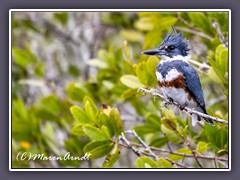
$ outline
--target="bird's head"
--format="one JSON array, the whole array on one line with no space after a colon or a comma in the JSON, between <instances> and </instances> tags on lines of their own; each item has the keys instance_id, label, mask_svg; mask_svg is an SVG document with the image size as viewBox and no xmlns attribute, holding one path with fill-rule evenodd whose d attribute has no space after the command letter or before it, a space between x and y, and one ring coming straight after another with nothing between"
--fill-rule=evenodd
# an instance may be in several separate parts
<instances>
[{"instance_id":1,"label":"bird's head","mask_svg":"<svg viewBox=\"0 0 240 180\"><path fill-rule=\"evenodd\" d=\"M188 55L188 51L190 50L188 40L184 39L182 33L176 33L176 31L173 33L169 33L163 41L158 48L147 50L142 52L143 54L150 55L154 55L159 56L164 60L170 59L176 57L176 56L180 56L184 57Z\"/></svg>"}]
</instances>

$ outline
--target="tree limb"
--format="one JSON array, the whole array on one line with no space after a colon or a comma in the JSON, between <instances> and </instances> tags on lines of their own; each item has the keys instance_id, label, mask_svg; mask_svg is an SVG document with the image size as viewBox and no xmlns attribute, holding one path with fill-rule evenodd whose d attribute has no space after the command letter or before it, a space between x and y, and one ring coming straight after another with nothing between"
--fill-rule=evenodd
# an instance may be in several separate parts
<instances>
[{"instance_id":1,"label":"tree limb","mask_svg":"<svg viewBox=\"0 0 240 180\"><path fill-rule=\"evenodd\" d=\"M155 159L156 160L159 158L155 153L151 151L150 147L140 138L142 137L139 137L137 133L133 130L127 130L129 131L125 131L125 133L135 135L133 136L137 138L137 139L142 145L145 149L147 151L152 155Z\"/></svg>"},{"instance_id":2,"label":"tree limb","mask_svg":"<svg viewBox=\"0 0 240 180\"><path fill-rule=\"evenodd\" d=\"M139 87L138 92L149 93L153 95L155 98L156 96L161 98L161 99L169 104L171 104L177 107L182 111L184 110L186 113L191 115L194 114L199 116L203 118L207 118L220 123L228 125L228 121L226 121L226 120L215 117L199 112L187 107L181 108L180 109L180 105L176 102L175 101L171 102L165 97L162 95L155 89L148 89L144 88L140 88Z\"/></svg>"},{"instance_id":3,"label":"tree limb","mask_svg":"<svg viewBox=\"0 0 240 180\"><path fill-rule=\"evenodd\" d=\"M220 28L218 23L215 21L214 21L212 25L216 30L217 33L220 40L225 47L228 48L228 44Z\"/></svg>"}]
</instances>

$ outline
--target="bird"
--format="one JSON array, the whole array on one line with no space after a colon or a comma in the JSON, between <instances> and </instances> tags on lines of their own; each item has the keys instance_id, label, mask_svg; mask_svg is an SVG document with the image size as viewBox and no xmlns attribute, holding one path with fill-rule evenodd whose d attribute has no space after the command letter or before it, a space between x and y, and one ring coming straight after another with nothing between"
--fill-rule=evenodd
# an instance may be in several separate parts
<instances>
[{"instance_id":1,"label":"bird","mask_svg":"<svg viewBox=\"0 0 240 180\"><path fill-rule=\"evenodd\" d=\"M157 56L161 58L161 60L158 64L156 70L156 75L158 83L158 87L164 96L170 101L174 101L178 103L180 109L184 109L184 107L187 107L205 114L207 114L202 87L198 74L193 66L189 64L188 59L190 59L189 51L191 51L189 41L185 38L183 38L182 32L177 33L173 27L173 33L168 33L163 41L158 48L147 50L141 53L147 55L152 55ZM193 114L191 115L192 125L194 126L201 120L200 116ZM214 122L209 118L203 118L209 125L214 125Z\"/></svg>"}]
</instances>

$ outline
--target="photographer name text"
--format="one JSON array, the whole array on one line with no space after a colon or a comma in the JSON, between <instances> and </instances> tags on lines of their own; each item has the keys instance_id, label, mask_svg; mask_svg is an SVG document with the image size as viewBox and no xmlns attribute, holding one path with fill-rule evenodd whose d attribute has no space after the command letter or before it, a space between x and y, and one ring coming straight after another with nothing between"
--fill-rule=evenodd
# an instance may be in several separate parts
<instances>
[{"instance_id":1,"label":"photographer name text","mask_svg":"<svg viewBox=\"0 0 240 180\"><path fill-rule=\"evenodd\" d=\"M19 161L28 161L33 160L33 161L37 160L44 161L66 161L73 160L71 161L77 160L82 161L89 160L89 157L92 155L89 153L87 153L82 156L73 156L68 152L62 156L46 156L46 155L42 153L43 154L34 154L30 152L19 152L16 157L16 160Z\"/></svg>"}]
</instances>

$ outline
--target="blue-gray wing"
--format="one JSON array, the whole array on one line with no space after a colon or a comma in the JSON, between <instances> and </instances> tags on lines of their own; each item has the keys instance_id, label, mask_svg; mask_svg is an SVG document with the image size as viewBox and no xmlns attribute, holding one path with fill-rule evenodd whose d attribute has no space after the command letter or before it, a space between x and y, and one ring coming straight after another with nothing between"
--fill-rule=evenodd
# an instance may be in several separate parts
<instances>
[{"instance_id":1,"label":"blue-gray wing","mask_svg":"<svg viewBox=\"0 0 240 180\"><path fill-rule=\"evenodd\" d=\"M199 106L203 109L204 113L206 113L204 98L204 97L200 81L199 77L196 71L192 66L185 62L183 64L181 61L181 66L178 66L179 71L182 73L183 73L185 86L186 86L186 89L195 100ZM176 62L177 64L177 61Z\"/></svg>"}]
</instances>

